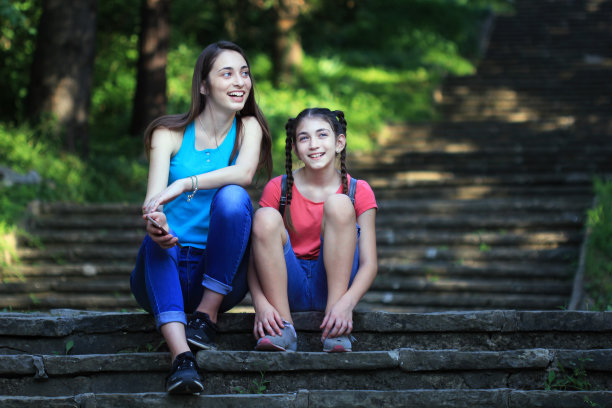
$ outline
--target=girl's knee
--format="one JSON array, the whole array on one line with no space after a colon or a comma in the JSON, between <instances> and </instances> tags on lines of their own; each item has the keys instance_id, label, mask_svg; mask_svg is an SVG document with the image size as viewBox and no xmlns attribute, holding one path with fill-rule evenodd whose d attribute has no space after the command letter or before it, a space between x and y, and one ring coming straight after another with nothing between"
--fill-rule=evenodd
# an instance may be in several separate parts
<instances>
[{"instance_id":1,"label":"girl's knee","mask_svg":"<svg viewBox=\"0 0 612 408\"><path fill-rule=\"evenodd\" d=\"M349 224L354 224L356 220L354 207L349 197L344 194L334 194L325 201L324 208L324 216L327 221L332 221Z\"/></svg>"},{"instance_id":2,"label":"girl's knee","mask_svg":"<svg viewBox=\"0 0 612 408\"><path fill-rule=\"evenodd\" d=\"M271 234L279 232L284 227L282 218L279 212L275 208L269 207L264 207L257 210L254 215L252 231L254 236L261 240L271 236Z\"/></svg>"}]
</instances>

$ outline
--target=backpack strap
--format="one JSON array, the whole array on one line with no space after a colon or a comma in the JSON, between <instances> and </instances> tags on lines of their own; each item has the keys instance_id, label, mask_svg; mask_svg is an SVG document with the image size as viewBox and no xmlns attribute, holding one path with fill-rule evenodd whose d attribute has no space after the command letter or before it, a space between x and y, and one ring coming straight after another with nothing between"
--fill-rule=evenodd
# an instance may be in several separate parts
<instances>
[{"instance_id":1,"label":"backpack strap","mask_svg":"<svg viewBox=\"0 0 612 408\"><path fill-rule=\"evenodd\" d=\"M354 178L351 178L349 188L348 195L352 203L354 207L355 205L355 195L357 182L358 180Z\"/></svg>"},{"instance_id":2,"label":"backpack strap","mask_svg":"<svg viewBox=\"0 0 612 408\"><path fill-rule=\"evenodd\" d=\"M285 173L283 176L282 174L281 185L281 193L279 207L279 211L282 217L284 218L284 214L287 201L287 176Z\"/></svg>"}]
</instances>

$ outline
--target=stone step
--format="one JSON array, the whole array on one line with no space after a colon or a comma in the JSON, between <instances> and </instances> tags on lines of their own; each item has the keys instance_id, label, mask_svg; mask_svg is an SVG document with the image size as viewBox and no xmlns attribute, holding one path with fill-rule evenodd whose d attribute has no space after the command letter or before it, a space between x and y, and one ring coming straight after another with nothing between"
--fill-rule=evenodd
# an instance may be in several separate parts
<instances>
[{"instance_id":1,"label":"stone step","mask_svg":"<svg viewBox=\"0 0 612 408\"><path fill-rule=\"evenodd\" d=\"M149 315L141 313L108 313L59 310L52 313L0 313L0 383L3 389L2 406L29 406L35 403L51 406L123 406L146 402L148 407L177 401L184 406L203 403L251 404L255 401L287 406L297 394L314 406L336 406L340 403L368 407L374 394L384 406L394 406L388 395L413 395L411 400L401 399L397 406L416 406L424 394L431 396L421 406L434 406L444 400L443 406L462 406L462 397L469 394L471 403L480 406L490 397L508 407L509 398L524 397L522 404L573 400L574 392L544 391L548 379L561 374L561 366L569 374L575 368L583 371L592 389L608 389L612 380L612 350L608 348L612 322L608 312L547 312L504 310L481 312L407 313L355 312L354 319L355 351L347 354L321 354L318 325L323 313L310 312L293 314L299 340L299 351L294 353L263 353L252 351L254 342L251 331L254 315L246 313L223 314L219 321L218 351L201 351L196 356L204 372L205 391L198 397L169 397L161 392L169 364L169 355ZM331 405L318 405L313 396L316 392L360 397L356 400L326 399ZM263 382L267 388L264 395L231 395ZM610 392L583 391L578 395L605 402Z\"/></svg>"},{"instance_id":2,"label":"stone step","mask_svg":"<svg viewBox=\"0 0 612 408\"><path fill-rule=\"evenodd\" d=\"M310 408L319 407L402 407L427 408L488 406L493 407L518 408L539 406L543 407L572 408L584 405L586 400L594 406L605 406L612 398L612 391L564 391L518 390L507 388L482 390L448 389L427 390L403 389L382 391L374 390L300 390L294 393L276 394L223 395L169 396L164 393L109 393L99 394L89 393L58 397L0 396L0 404L6 408L40 408L41 406L55 408L121 407L142 408L163 408L228 407Z\"/></svg>"},{"instance_id":3,"label":"stone step","mask_svg":"<svg viewBox=\"0 0 612 408\"><path fill-rule=\"evenodd\" d=\"M301 389L318 390L351 389L355 390L432 389L443 388L449 383L463 389L494 389L508 387L514 389L544 389L550 366L576 367L580 364L589 374L589 381L594 388L606 388L612 380L612 349L587 350L545 349L539 348L496 351L418 350L407 348L388 351L374 351L330 354L321 352L267 353L252 351L202 351L197 353L198 364L203 372L204 394L230 394L235 387L247 387L252 381L262 377L268 381L267 391L271 393L297 392ZM55 355L12 355L0 356L0 382L6 395L54 396L69 395L87 389L94 393L133 393L156 392L164 382L170 363L170 353L127 353L121 354Z\"/></svg>"},{"instance_id":4,"label":"stone step","mask_svg":"<svg viewBox=\"0 0 612 408\"><path fill-rule=\"evenodd\" d=\"M434 203L429 207L420 207L421 203L413 203L396 200L400 205L393 207L384 202L379 203L377 238L378 245L391 245L424 243L433 245L457 243L511 245L553 245L559 243L580 243L583 235L576 231L560 231L551 229L547 230L542 228L536 231L526 231L519 228L499 230L494 228L482 229L465 233L461 232L428 230L422 229L399 230L391 226L382 228L381 225L390 224L387 220L392 220L393 214L420 214L429 216L437 214L452 213L458 216L474 214L496 210L505 215L514 216L525 214L518 209L526 208L520 204L500 203L499 210L494 206L461 204L454 202L446 206L444 202ZM105 239L96 231L75 231L55 232L39 231L35 234L39 240L48 246L96 244L139 247L144 236L141 232L136 234L120 232L113 234L114 239ZM97 268L88 271L80 266L76 274L92 274L103 273L110 268ZM551 203L551 205L544 205L539 209L542 214L546 209L550 211L559 211L559 203ZM587 206L582 205L577 207L569 206L561 210L565 212L581 210L582 213ZM74 269L66 272L74 275ZM29 275L35 274L30 271Z\"/></svg>"},{"instance_id":5,"label":"stone step","mask_svg":"<svg viewBox=\"0 0 612 408\"><path fill-rule=\"evenodd\" d=\"M453 275L447 276L425 271L425 276L390 274L381 274L375 280L364 303L377 302L376 299L392 296L397 299L401 293L409 297L413 294L435 297L451 292L462 296L471 295L479 298L473 300L473 304L481 303L484 308L488 304L479 297L481 293L500 295L535 294L569 297L573 281L566 277L558 279L546 276L538 279L531 276L523 277L500 277L493 275L483 277L457 276ZM49 298L62 299L72 307L90 308L91 296L98 301L104 297L108 299L106 303L118 308L121 306L133 309L138 307L131 297L129 277L124 276L111 279L72 278L52 279L38 279L34 281L4 283L0 289L0 294L4 297L0 302L0 308L8 308L26 304L33 308L41 308L58 307L49 303ZM85 303L78 304L79 299ZM72 296L77 292L79 296ZM392 293L397 291L397 296Z\"/></svg>"},{"instance_id":6,"label":"stone step","mask_svg":"<svg viewBox=\"0 0 612 408\"><path fill-rule=\"evenodd\" d=\"M435 176L439 179L460 176L479 175L512 180L513 175L523 175L528 178L530 174L542 174L551 173L559 176L563 174L572 176L587 172L592 179L592 174L603 173L612 174L612 166L607 159L612 155L612 150L607 157L603 155L594 155L590 161L584 160L580 162L582 153L576 152L575 157L576 161L572 161L569 156L551 156L549 161L545 156L540 158L517 155L507 154L497 160L495 155L482 158L469 154L458 156L451 154L432 152L421 155L414 153L406 154L401 152L387 155L380 163L376 164L373 156L370 162L363 160L360 164L358 171L372 177L381 176L392 177L396 174L406 175L413 179L419 176L428 175L432 180ZM590 154L584 153L585 159Z\"/></svg>"},{"instance_id":7,"label":"stone step","mask_svg":"<svg viewBox=\"0 0 612 408\"><path fill-rule=\"evenodd\" d=\"M607 141L607 136L597 124L585 122L583 127L575 128L569 128L555 119L541 121L534 121L519 123L492 121L454 122L424 122L420 123L400 122L394 122L388 123L382 133L382 144L386 145L389 140L400 142L411 138L424 139L432 137L452 141L459 139L466 141L494 143L514 140L519 143L537 143L542 140L549 140L552 146L577 143L581 140L592 141ZM513 90L505 90L509 93L516 94Z\"/></svg>"},{"instance_id":8,"label":"stone step","mask_svg":"<svg viewBox=\"0 0 612 408\"><path fill-rule=\"evenodd\" d=\"M423 246L419 247L402 248L392 247L384 247L378 248L378 257L390 260L400 260L407 262L418 260L437 260L458 262L465 261L499 261L522 262L528 261L535 262L555 262L564 263L578 258L578 250L574 246L549 249L536 250L517 248L493 247L486 248L480 247L434 247Z\"/></svg>"},{"instance_id":9,"label":"stone step","mask_svg":"<svg viewBox=\"0 0 612 408\"><path fill-rule=\"evenodd\" d=\"M426 138L408 137L400 141L387 142L384 150L380 153L369 153L365 158L375 157L383 159L389 156L394 157L400 156L416 158L424 154L426 158L435 159L454 157L461 159L470 157L482 159L486 161L489 155L493 155L497 158L507 161L511 161L522 158L526 164L540 156L543 161L554 162L555 156L562 155L571 156L572 152L577 153L591 154L596 158L610 153L612 149L608 147L599 145L596 141L584 141L579 144L555 144L546 138L538 139L527 142L520 140L499 140L494 143L479 140L475 137L457 137L453 140L445 140L432 135ZM358 164L362 163L363 159L358 158Z\"/></svg>"},{"instance_id":10,"label":"stone step","mask_svg":"<svg viewBox=\"0 0 612 408\"><path fill-rule=\"evenodd\" d=\"M462 351L497 351L533 348L591 350L609 348L609 339L612 332L612 312L491 310L481 311L421 313L355 312L353 334L357 340L354 344L354 351L386 351L410 347L419 350L456 349ZM49 313L0 313L0 355L64 355L70 343L69 353L78 355L97 354L121 354L135 352L166 351L161 335L156 331L152 317L146 313L90 312L79 310L55 310ZM228 313L220 315L217 342L218 350L253 350L255 343L252 333L254 315L250 313ZM323 318L322 312L301 312L292 314L298 337L298 350L305 352L320 352L321 348L319 325Z\"/></svg>"},{"instance_id":11,"label":"stone step","mask_svg":"<svg viewBox=\"0 0 612 408\"><path fill-rule=\"evenodd\" d=\"M21 281L31 278L43 278L52 277L56 278L63 277L87 277L91 278L98 276L103 279L107 276L129 276L134 267L134 260L130 258L130 261L120 262L121 261L109 262L94 262L90 260L81 260L81 262L67 263L62 264L41 262L34 264L23 264L5 268L3 278L15 281Z\"/></svg>"},{"instance_id":12,"label":"stone step","mask_svg":"<svg viewBox=\"0 0 612 408\"><path fill-rule=\"evenodd\" d=\"M472 232L482 229L515 229L520 228L529 229L558 228L569 227L570 229L583 227L584 215L577 212L568 212L566 213L550 213L546 219L545 213L535 214L526 213L496 214L469 214L447 215L413 215L399 214L392 217L377 217L377 223L378 227L389 226L396 226L396 232L402 228L408 228L413 230L426 229L436 229L459 230Z\"/></svg>"},{"instance_id":13,"label":"stone step","mask_svg":"<svg viewBox=\"0 0 612 408\"><path fill-rule=\"evenodd\" d=\"M414 247L406 248L380 245L378 249L379 257L394 257L399 253L406 259L460 259L504 259L509 260L513 257L522 260L532 259L561 260L566 260L576 255L574 249L570 247L525 249L520 249L509 247L485 247L481 245L464 247ZM409 216L395 217L395 221L389 220L389 224L394 225L398 228L420 228L424 227L432 228L461 230L473 232L483 228L520 228L561 226L580 227L582 221L573 215L569 216L553 217L545 222L539 222L539 218L533 220L528 217L489 217L484 219L476 217L460 220L455 217L427 217ZM131 259L135 261L138 247L124 248L113 246L98 246L78 247L73 245L68 248L62 247L48 247L44 249L20 248L17 253L20 259L25 262L52 261L61 264L67 262L90 261L100 261L104 260L125 262Z\"/></svg>"},{"instance_id":14,"label":"stone step","mask_svg":"<svg viewBox=\"0 0 612 408\"><path fill-rule=\"evenodd\" d=\"M463 175L456 176L450 172L437 172L402 170L399 169L392 174L372 175L367 179L372 188L409 188L415 186L425 186L439 188L458 186L487 186L492 189L502 188L517 186L523 187L528 186L547 186L554 185L571 187L576 186L591 187L594 174L587 172L582 172L567 174L550 173L546 174L521 174L490 176L485 174L477 175Z\"/></svg>"},{"instance_id":15,"label":"stone step","mask_svg":"<svg viewBox=\"0 0 612 408\"><path fill-rule=\"evenodd\" d=\"M407 263L389 259L380 259L379 264L379 278L389 274L397 276L463 278L481 278L493 276L498 279L508 279L512 278L521 279L541 279L568 280L572 278L575 270L569 263L541 263L525 261L509 262L498 261L492 262L473 260L465 260L451 263L438 260L425 259Z\"/></svg>"},{"instance_id":16,"label":"stone step","mask_svg":"<svg viewBox=\"0 0 612 408\"><path fill-rule=\"evenodd\" d=\"M371 287L371 292L408 292L421 293L428 292L479 293L530 294L570 295L573 281L567 279L560 281L552 279L543 279L539 280L526 278L522 280L492 277L488 279L480 278L455 278L432 275L428 277L423 277L379 275Z\"/></svg>"},{"instance_id":17,"label":"stone step","mask_svg":"<svg viewBox=\"0 0 612 408\"><path fill-rule=\"evenodd\" d=\"M379 201L379 215L385 215L406 212L412 213L431 214L483 212L543 212L561 211L559 212L581 211L592 204L592 199L586 199L579 197L561 197L557 200L553 201L538 197L518 197L511 199L488 198L478 199L454 200L424 199L400 200L388 199Z\"/></svg>"},{"instance_id":18,"label":"stone step","mask_svg":"<svg viewBox=\"0 0 612 408\"><path fill-rule=\"evenodd\" d=\"M464 260L460 263L450 263L427 259L407 264L395 262L391 260L381 259L379 263L379 274L394 273L408 274L418 276L430 275L475 276L488 276L492 274L499 277L524 277L531 276L536 277L567 278L573 275L573 271L569 265L540 265L520 260L514 264L506 262L481 262ZM128 262L112 264L106 263L84 263L62 264L64 265L51 264L22 265L12 273L5 272L4 279L8 282L21 282L30 278L35 278L82 277L91 278L98 276L102 279L122 276L128 278L134 267L133 262ZM420 244L427 244L426 240L422 241L417 239ZM439 250L446 249L433 246ZM444 241L440 244L449 244ZM488 240L483 243L489 244Z\"/></svg>"},{"instance_id":19,"label":"stone step","mask_svg":"<svg viewBox=\"0 0 612 408\"><path fill-rule=\"evenodd\" d=\"M394 312L413 312L479 310L509 309L513 308L519 310L555 310L567 308L570 300L569 294L565 295L561 293L550 294L544 293L532 294L518 293L491 293L475 291L470 291L471 287L467 287L465 291L457 292L447 292L418 290L414 292L406 291L370 291L365 294L362 301L365 310L380 310Z\"/></svg>"},{"instance_id":20,"label":"stone step","mask_svg":"<svg viewBox=\"0 0 612 408\"><path fill-rule=\"evenodd\" d=\"M40 311L53 309L68 308L87 310L104 310L115 311L119 310L132 311L140 309L140 308L130 293L107 292L105 293L60 293L47 291L43 292L16 293L4 295L0 299L0 310L6 310L10 311L15 310Z\"/></svg>"},{"instance_id":21,"label":"stone step","mask_svg":"<svg viewBox=\"0 0 612 408\"><path fill-rule=\"evenodd\" d=\"M536 248L543 248L566 244L578 244L582 242L583 235L582 231L566 229L562 231L556 230L542 230L526 231L519 228L511 230L484 229L466 232L412 229L398 229L391 226L385 228L377 228L377 245L382 246L405 246L426 245L435 247L457 245L498 246L516 246Z\"/></svg>"}]
</instances>

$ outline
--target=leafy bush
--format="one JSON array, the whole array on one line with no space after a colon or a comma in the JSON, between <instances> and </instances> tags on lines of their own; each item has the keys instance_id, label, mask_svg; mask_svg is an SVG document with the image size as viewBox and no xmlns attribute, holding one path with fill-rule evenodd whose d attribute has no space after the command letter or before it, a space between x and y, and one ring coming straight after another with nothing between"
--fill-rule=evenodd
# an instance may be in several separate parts
<instances>
[{"instance_id":1,"label":"leafy bush","mask_svg":"<svg viewBox=\"0 0 612 408\"><path fill-rule=\"evenodd\" d=\"M24 173L34 170L41 176L42 182L38 184L21 184L9 186L4 185L0 186L0 223L5 222L8 228L16 223L23 215L28 202L35 199L46 201L90 202L101 201L132 201L143 198L146 175L146 166L140 162L118 154L99 155L91 159L86 163L76 156L62 152L54 141L40 129L34 129L26 125L16 127L0 123L0 149L3 153L0 164L17 172Z\"/></svg>"},{"instance_id":2,"label":"leafy bush","mask_svg":"<svg viewBox=\"0 0 612 408\"><path fill-rule=\"evenodd\" d=\"M597 310L612 310L612 182L597 179L594 184L597 201L596 207L588 211L587 225L590 230L587 251L585 277L585 286L588 295L593 304L591 308Z\"/></svg>"}]
</instances>

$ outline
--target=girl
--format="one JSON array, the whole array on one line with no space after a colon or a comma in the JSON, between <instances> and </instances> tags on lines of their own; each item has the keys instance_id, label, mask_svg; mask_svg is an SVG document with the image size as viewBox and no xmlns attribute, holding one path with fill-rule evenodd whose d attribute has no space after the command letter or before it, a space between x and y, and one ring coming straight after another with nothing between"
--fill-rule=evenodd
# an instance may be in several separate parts
<instances>
[{"instance_id":1,"label":"girl","mask_svg":"<svg viewBox=\"0 0 612 408\"><path fill-rule=\"evenodd\" d=\"M272 179L265 187L260 202L261 208L255 214L253 223L252 260L248 275L249 285L255 309L254 335L258 339L256 350L296 350L297 338L291 319L291 311L321 310L325 312L321 325L323 350L328 352L351 351L352 311L373 282L377 271L377 262L375 229L376 201L370 186L363 180L357 181L354 206L347 194L350 178L346 169L346 123L343 112L317 108L303 110L295 119L289 119L286 125L286 206L283 217L278 210L281 201L282 176ZM305 165L292 172L292 151ZM340 170L336 170L335 161L340 155Z\"/></svg>"},{"instance_id":2,"label":"girl","mask_svg":"<svg viewBox=\"0 0 612 408\"><path fill-rule=\"evenodd\" d=\"M203 389L196 361L188 345L206 349L215 348L214 339L218 314L231 308L243 299L247 290L247 259L252 217L251 201L244 187L249 185L259 169L271 170L271 139L266 121L255 101L253 82L246 57L241 48L231 42L217 42L203 49L196 63L192 80L191 107L187 113L160 117L152 122L145 132L145 146L150 159L147 193L142 208L148 234L142 243L131 279L132 292L140 305L154 315L157 325L168 345L173 360L171 372L166 381L166 388L168 393L196 393ZM194 313L188 322L186 313Z\"/></svg>"}]
</instances>

